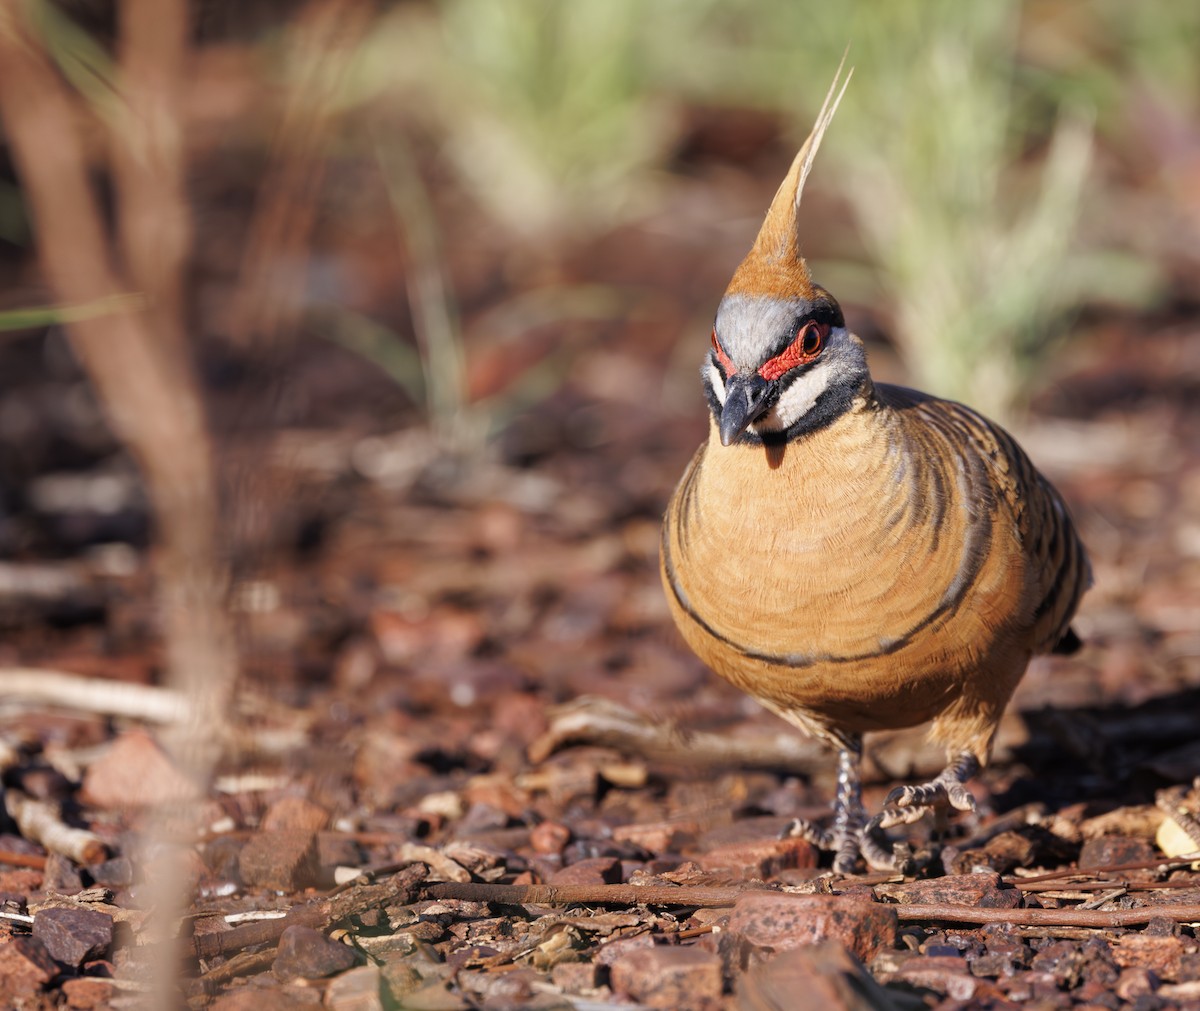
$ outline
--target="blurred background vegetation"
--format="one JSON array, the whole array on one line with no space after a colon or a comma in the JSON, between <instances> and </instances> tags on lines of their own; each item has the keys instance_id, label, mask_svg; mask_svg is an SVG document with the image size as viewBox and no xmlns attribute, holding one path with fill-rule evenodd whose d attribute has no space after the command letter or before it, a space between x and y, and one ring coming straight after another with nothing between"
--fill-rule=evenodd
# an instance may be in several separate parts
<instances>
[{"instance_id":1,"label":"blurred background vegetation","mask_svg":"<svg viewBox=\"0 0 1200 1011\"><path fill-rule=\"evenodd\" d=\"M477 0L275 3L197 3L194 60L184 103L196 245L191 263L195 337L239 340L305 331L367 358L394 382L445 442L476 451L569 381L580 346L620 321L657 319L677 350L665 358L664 408L684 407L683 381L698 359L722 283L749 244L768 199L846 50L856 73L810 183L805 248L819 279L844 302L853 324L875 345L884 373L1012 419L1066 360L1086 362L1089 325L1097 319L1175 309L1194 303L1200 236L1200 6L1168 0L1032 0L810 3L776 0ZM28 4L55 64L99 120L112 118L119 82L111 51L115 11L100 0ZM0 186L0 236L10 265L31 251L19 187L7 171ZM44 298L11 269L0 326L28 331ZM653 288L674 283L686 305L665 315ZM635 265L687 246L677 272ZM259 228L274 197L280 228ZM629 269L593 268L615 258Z\"/></svg>"},{"instance_id":2,"label":"blurred background vegetation","mask_svg":"<svg viewBox=\"0 0 1200 1011\"><path fill-rule=\"evenodd\" d=\"M436 6L400 5L383 16L364 44L344 97L349 107L409 107L438 146L441 162L489 219L510 232L514 242L558 251L564 243L583 244L626 220L662 214L696 113L720 109L732 134L741 109L778 125L781 149L799 143L844 49L857 71L812 186L841 213L814 217L807 245L819 276L846 302L863 307L895 347L914 383L1004 416L1022 407L1085 309L1142 309L1167 299L1195 264L1199 10L1164 0L1138 4L1057 0L964 4L941 0L899 5L876 0L834 5L748 0L662 0L657 3L451 0Z\"/></svg>"}]
</instances>

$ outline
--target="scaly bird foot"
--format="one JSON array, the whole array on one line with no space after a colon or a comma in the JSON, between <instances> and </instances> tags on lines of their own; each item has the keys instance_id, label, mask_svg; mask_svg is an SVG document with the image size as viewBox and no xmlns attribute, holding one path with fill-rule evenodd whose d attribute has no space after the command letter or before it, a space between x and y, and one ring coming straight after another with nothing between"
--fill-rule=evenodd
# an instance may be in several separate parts
<instances>
[{"instance_id":1,"label":"scaly bird foot","mask_svg":"<svg viewBox=\"0 0 1200 1011\"><path fill-rule=\"evenodd\" d=\"M933 780L926 784L898 787L889 794L880 813L870 824L882 830L897 825L914 823L931 811L948 808L970 812L976 811L976 801L964 783L979 770L979 761L972 755L965 752Z\"/></svg>"},{"instance_id":2,"label":"scaly bird foot","mask_svg":"<svg viewBox=\"0 0 1200 1011\"><path fill-rule=\"evenodd\" d=\"M836 874L847 875L856 873L860 854L870 869L878 871L892 871L902 868L907 861L907 848L899 845L892 849L883 837L877 818L866 824L837 826L831 829L823 828L803 819L796 818L782 832L783 838L794 837L803 838L819 850L834 853L833 870Z\"/></svg>"}]
</instances>

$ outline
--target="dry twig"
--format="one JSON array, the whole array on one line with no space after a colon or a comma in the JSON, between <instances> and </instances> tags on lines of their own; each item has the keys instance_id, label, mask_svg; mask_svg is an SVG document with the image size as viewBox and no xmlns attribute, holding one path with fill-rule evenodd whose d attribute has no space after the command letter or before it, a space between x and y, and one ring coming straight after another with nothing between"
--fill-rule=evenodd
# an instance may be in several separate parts
<instances>
[{"instance_id":1,"label":"dry twig","mask_svg":"<svg viewBox=\"0 0 1200 1011\"><path fill-rule=\"evenodd\" d=\"M63 855L79 864L90 865L101 862L107 855L107 848L102 840L90 831L70 826L63 822L57 805L37 800L18 790L8 789L5 793L5 808L16 824L23 837L42 846L49 851Z\"/></svg>"},{"instance_id":2,"label":"dry twig","mask_svg":"<svg viewBox=\"0 0 1200 1011\"><path fill-rule=\"evenodd\" d=\"M746 740L715 733L687 729L669 721L652 720L610 700L593 697L583 697L558 709L553 715L549 729L529 747L532 762L542 762L556 751L568 745L590 744L610 747L654 760L697 767L761 768L807 773L829 767L828 753L817 742L787 730Z\"/></svg>"},{"instance_id":3,"label":"dry twig","mask_svg":"<svg viewBox=\"0 0 1200 1011\"><path fill-rule=\"evenodd\" d=\"M0 695L8 702L16 700L79 711L165 724L182 722L186 718L188 707L185 697L175 690L161 687L86 677L61 671L37 668L0 668Z\"/></svg>"},{"instance_id":4,"label":"dry twig","mask_svg":"<svg viewBox=\"0 0 1200 1011\"><path fill-rule=\"evenodd\" d=\"M229 955L255 945L275 945L284 931L290 926L301 925L316 929L325 929L338 922L371 909L414 902L418 884L424 879L426 872L420 864L412 864L384 881L377 883L362 883L330 896L294 908L283 918L250 922L225 932L196 936L193 941L193 955L200 960Z\"/></svg>"},{"instance_id":5,"label":"dry twig","mask_svg":"<svg viewBox=\"0 0 1200 1011\"><path fill-rule=\"evenodd\" d=\"M46 858L40 855L14 852L7 850L0 850L0 865L28 868L42 870L46 867Z\"/></svg>"},{"instance_id":6,"label":"dry twig","mask_svg":"<svg viewBox=\"0 0 1200 1011\"><path fill-rule=\"evenodd\" d=\"M421 889L427 897L507 904L658 905L720 907L732 906L738 897L755 886L735 887L604 885L571 886L487 884L483 883L433 883ZM1111 911L1076 909L995 909L942 903L920 904L889 904L903 922L1008 923L1020 926L1056 926L1110 928L1140 925L1160 917L1184 923L1200 922L1200 905L1162 905Z\"/></svg>"},{"instance_id":7,"label":"dry twig","mask_svg":"<svg viewBox=\"0 0 1200 1011\"><path fill-rule=\"evenodd\" d=\"M131 303L113 302L113 312L72 319L67 328L74 349L87 370L116 433L125 441L140 465L153 503L161 547L158 562L169 664L174 684L192 698L198 747L206 753L200 764L211 764L216 742L199 743L222 725L235 670L232 639L224 606L224 580L218 567L215 490L209 437L199 389L179 342L163 335L184 330L181 320L167 318L177 280L167 280L183 268L175 237L136 257L145 274L123 278L114 267L101 209L92 189L73 99L45 56L18 0L0 0L0 114L35 227L43 271L59 302L82 305L115 297L135 286L145 286L154 310L138 311ZM130 0L121 23L145 15L150 21L137 29L140 46L162 45L164 52L143 55L157 70L136 73L122 88L126 99L164 74L179 76L185 71L178 51L179 25L187 23L185 0L162 0L137 7L138 0ZM163 234L145 221L165 215L163 193L179 191L178 181L169 179L152 193L141 188L142 171L119 172L118 215L128 223L121 232L129 243L138 235ZM181 170L169 137L156 144L161 171L178 174ZM144 138L162 131L164 94L147 102L156 109L142 125ZM174 217L187 216L184 206L174 208Z\"/></svg>"},{"instance_id":8,"label":"dry twig","mask_svg":"<svg viewBox=\"0 0 1200 1011\"><path fill-rule=\"evenodd\" d=\"M530 904L584 904L629 906L640 905L659 905L721 908L733 905L741 894L756 889L754 885L726 887L611 884L607 885L508 885L504 884L444 882L429 884L422 890L427 897L439 899L449 899L517 905Z\"/></svg>"},{"instance_id":9,"label":"dry twig","mask_svg":"<svg viewBox=\"0 0 1200 1011\"><path fill-rule=\"evenodd\" d=\"M1005 909L983 908L942 903L926 904L897 904L893 907L902 922L934 921L973 924L1006 923L1021 926L1048 926L1081 927L1101 929L1143 925L1156 918L1162 918L1181 923L1200 923L1200 905L1156 905L1129 909L1106 911L1077 909Z\"/></svg>"},{"instance_id":10,"label":"dry twig","mask_svg":"<svg viewBox=\"0 0 1200 1011\"><path fill-rule=\"evenodd\" d=\"M244 245L240 287L235 295L230 322L230 336L246 346L254 342L269 347L284 337L296 320L305 281L295 265L305 256L317 209L317 199L325 168L323 152L336 121L337 92L357 50L357 42L368 26L372 6L357 0L309 0L288 29L283 48L288 54L289 88L282 117L272 145L271 160L258 191L257 204Z\"/></svg>"}]
</instances>

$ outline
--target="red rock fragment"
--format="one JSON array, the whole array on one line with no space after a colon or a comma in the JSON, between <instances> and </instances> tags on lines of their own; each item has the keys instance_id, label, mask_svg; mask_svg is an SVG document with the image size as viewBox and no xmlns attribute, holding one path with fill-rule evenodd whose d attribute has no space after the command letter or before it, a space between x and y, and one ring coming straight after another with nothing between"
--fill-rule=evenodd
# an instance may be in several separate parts
<instances>
[{"instance_id":1,"label":"red rock fragment","mask_svg":"<svg viewBox=\"0 0 1200 1011\"><path fill-rule=\"evenodd\" d=\"M530 834L530 844L533 850L540 854L552 854L561 853L571 839L571 830L561 823L550 821L543 821L533 828Z\"/></svg>"},{"instance_id":2,"label":"red rock fragment","mask_svg":"<svg viewBox=\"0 0 1200 1011\"><path fill-rule=\"evenodd\" d=\"M357 963L357 956L350 947L331 940L318 930L294 924L283 931L272 968L273 975L282 982L297 979L320 979L349 969Z\"/></svg>"},{"instance_id":3,"label":"red rock fragment","mask_svg":"<svg viewBox=\"0 0 1200 1011\"><path fill-rule=\"evenodd\" d=\"M238 864L242 879L247 886L267 888L285 892L296 891L315 884L318 874L317 836L315 832L299 830L283 830L272 832L259 832L243 847L239 855Z\"/></svg>"},{"instance_id":4,"label":"red rock fragment","mask_svg":"<svg viewBox=\"0 0 1200 1011\"><path fill-rule=\"evenodd\" d=\"M26 895L43 887L44 872L40 870L21 868L0 871L0 893L6 893L12 895Z\"/></svg>"},{"instance_id":5,"label":"red rock fragment","mask_svg":"<svg viewBox=\"0 0 1200 1011\"><path fill-rule=\"evenodd\" d=\"M95 1008L107 1006L115 991L111 980L94 977L80 977L64 981L61 987L62 993L68 1007L80 1011L90 1011Z\"/></svg>"},{"instance_id":6,"label":"red rock fragment","mask_svg":"<svg viewBox=\"0 0 1200 1011\"><path fill-rule=\"evenodd\" d=\"M1017 889L1004 887L997 873L972 873L876 886L875 893L880 897L907 904L947 904L991 908L1017 908L1021 902L1021 892Z\"/></svg>"},{"instance_id":7,"label":"red rock fragment","mask_svg":"<svg viewBox=\"0 0 1200 1011\"><path fill-rule=\"evenodd\" d=\"M301 831L318 832L326 828L330 819L330 812L323 807L301 797L284 797L272 804L263 817L260 826L263 831L297 830Z\"/></svg>"},{"instance_id":8,"label":"red rock fragment","mask_svg":"<svg viewBox=\"0 0 1200 1011\"><path fill-rule=\"evenodd\" d=\"M42 887L47 891L62 895L76 894L84 888L78 867L69 859L61 854L51 853L47 855Z\"/></svg>"},{"instance_id":9,"label":"red rock fragment","mask_svg":"<svg viewBox=\"0 0 1200 1011\"><path fill-rule=\"evenodd\" d=\"M782 870L817 867L817 851L810 843L798 837L781 839L773 835L750 840L733 842L718 846L697 857L697 861L704 870L712 872L723 871L742 877L752 877L764 879L777 876Z\"/></svg>"},{"instance_id":10,"label":"red rock fragment","mask_svg":"<svg viewBox=\"0 0 1200 1011\"><path fill-rule=\"evenodd\" d=\"M1105 985L1096 981L1086 981L1071 992L1071 996L1078 1002L1074 1006L1073 1011L1097 1011L1105 1006L1106 1001L1110 1002L1113 989L1111 985Z\"/></svg>"},{"instance_id":11,"label":"red rock fragment","mask_svg":"<svg viewBox=\"0 0 1200 1011\"><path fill-rule=\"evenodd\" d=\"M593 962L564 962L555 965L551 971L551 980L554 986L569 994L578 994L596 989L600 983L599 974L600 966Z\"/></svg>"},{"instance_id":12,"label":"red rock fragment","mask_svg":"<svg viewBox=\"0 0 1200 1011\"><path fill-rule=\"evenodd\" d=\"M887 906L859 899L828 895L808 895L752 890L740 896L729 919L727 931L754 945L778 949L792 949L827 939L833 939L843 944L865 963L878 952L894 945L898 921L895 911Z\"/></svg>"},{"instance_id":13,"label":"red rock fragment","mask_svg":"<svg viewBox=\"0 0 1200 1011\"><path fill-rule=\"evenodd\" d=\"M971 974L964 959L951 956L920 956L906 960L893 978L914 987L932 990L957 1001L970 1001L984 984L982 980Z\"/></svg>"},{"instance_id":14,"label":"red rock fragment","mask_svg":"<svg viewBox=\"0 0 1200 1011\"><path fill-rule=\"evenodd\" d=\"M616 993L629 997L647 1007L676 1009L685 1008L701 1011L715 1011L720 1007L722 988L722 962L716 954L693 947L657 946L627 953L611 965L611 984Z\"/></svg>"},{"instance_id":15,"label":"red rock fragment","mask_svg":"<svg viewBox=\"0 0 1200 1011\"><path fill-rule=\"evenodd\" d=\"M335 977L328 986L325 996L325 1006L333 1011L385 1011L381 994L381 971L376 965L364 965L347 971Z\"/></svg>"},{"instance_id":16,"label":"red rock fragment","mask_svg":"<svg viewBox=\"0 0 1200 1011\"><path fill-rule=\"evenodd\" d=\"M330 878L334 869L340 866L349 867L361 866L362 854L355 840L344 833L329 831L317 832L317 863Z\"/></svg>"},{"instance_id":17,"label":"red rock fragment","mask_svg":"<svg viewBox=\"0 0 1200 1011\"><path fill-rule=\"evenodd\" d=\"M80 792L84 802L100 808L135 808L196 799L201 792L197 784L180 770L149 734L140 730L130 730L119 735L107 751L88 767Z\"/></svg>"},{"instance_id":18,"label":"red rock fragment","mask_svg":"<svg viewBox=\"0 0 1200 1011\"><path fill-rule=\"evenodd\" d=\"M995 836L981 848L958 852L948 848L943 851L943 862L950 861L948 869L957 874L971 874L977 866L989 867L1000 874L1007 873L1016 867L1028 867L1038 858L1038 846L1033 840L1017 832L1009 831Z\"/></svg>"},{"instance_id":19,"label":"red rock fragment","mask_svg":"<svg viewBox=\"0 0 1200 1011\"><path fill-rule=\"evenodd\" d=\"M1070 989L1078 985L1088 960L1078 945L1071 941L1062 940L1053 942L1040 950L1030 961L1032 971L1050 973L1064 989Z\"/></svg>"},{"instance_id":20,"label":"red rock fragment","mask_svg":"<svg viewBox=\"0 0 1200 1011\"><path fill-rule=\"evenodd\" d=\"M1027 1002L1033 1000L1060 1001L1047 1005L1051 1007L1065 1006L1061 1003L1062 994L1058 979L1049 972L1031 969L998 982L998 988L1008 999L1017 1002Z\"/></svg>"},{"instance_id":21,"label":"red rock fragment","mask_svg":"<svg viewBox=\"0 0 1200 1011\"><path fill-rule=\"evenodd\" d=\"M614 857L598 857L581 860L554 872L550 877L548 883L554 885L592 885L621 883L621 861Z\"/></svg>"},{"instance_id":22,"label":"red rock fragment","mask_svg":"<svg viewBox=\"0 0 1200 1011\"><path fill-rule=\"evenodd\" d=\"M126 888L134 882L134 870L132 862L128 857L120 856L89 866L88 871L95 884L115 889Z\"/></svg>"},{"instance_id":23,"label":"red rock fragment","mask_svg":"<svg viewBox=\"0 0 1200 1011\"><path fill-rule=\"evenodd\" d=\"M860 962L837 941L825 940L809 946L781 952L767 962L756 965L737 979L736 1006L739 1011L772 1011L776 1009L808 1007L825 1011L859 1011L864 1008L891 1007L893 1003L886 992L866 971Z\"/></svg>"},{"instance_id":24,"label":"red rock fragment","mask_svg":"<svg viewBox=\"0 0 1200 1011\"><path fill-rule=\"evenodd\" d=\"M1114 988L1116 995L1124 1001L1133 1002L1139 997L1153 993L1159 986L1159 978L1149 968L1134 966L1122 970Z\"/></svg>"},{"instance_id":25,"label":"red rock fragment","mask_svg":"<svg viewBox=\"0 0 1200 1011\"><path fill-rule=\"evenodd\" d=\"M694 840L699 827L697 822L661 821L626 825L613 828L612 839L618 842L630 842L649 852L659 854L675 851Z\"/></svg>"},{"instance_id":26,"label":"red rock fragment","mask_svg":"<svg viewBox=\"0 0 1200 1011\"><path fill-rule=\"evenodd\" d=\"M209 1011L295 1011L299 1008L320 1008L322 1003L320 989L304 989L294 986L283 988L266 987L260 984L245 987L223 995L215 1000L209 1007Z\"/></svg>"},{"instance_id":27,"label":"red rock fragment","mask_svg":"<svg viewBox=\"0 0 1200 1011\"><path fill-rule=\"evenodd\" d=\"M29 936L17 936L0 945L0 998L13 998L34 993L40 990L58 974L59 967L39 939Z\"/></svg>"},{"instance_id":28,"label":"red rock fragment","mask_svg":"<svg viewBox=\"0 0 1200 1011\"><path fill-rule=\"evenodd\" d=\"M113 942L113 917L101 911L77 907L50 907L35 913L32 931L34 937L43 943L48 953L58 962L71 967L78 967L85 961L106 956Z\"/></svg>"},{"instance_id":29,"label":"red rock fragment","mask_svg":"<svg viewBox=\"0 0 1200 1011\"><path fill-rule=\"evenodd\" d=\"M1145 863L1155 860L1158 856L1155 849L1147 840L1118 836L1103 836L1086 840L1081 848L1078 864L1079 869L1084 870Z\"/></svg>"},{"instance_id":30,"label":"red rock fragment","mask_svg":"<svg viewBox=\"0 0 1200 1011\"><path fill-rule=\"evenodd\" d=\"M1123 935L1113 941L1113 960L1122 968L1138 967L1151 970L1162 980L1174 981L1180 979L1183 962L1188 947L1183 938L1175 936L1155 936L1143 932Z\"/></svg>"},{"instance_id":31,"label":"red rock fragment","mask_svg":"<svg viewBox=\"0 0 1200 1011\"><path fill-rule=\"evenodd\" d=\"M655 943L652 935L648 933L643 933L623 937L619 937L605 943L595 955L594 960L598 965L610 966L633 951L654 947Z\"/></svg>"}]
</instances>

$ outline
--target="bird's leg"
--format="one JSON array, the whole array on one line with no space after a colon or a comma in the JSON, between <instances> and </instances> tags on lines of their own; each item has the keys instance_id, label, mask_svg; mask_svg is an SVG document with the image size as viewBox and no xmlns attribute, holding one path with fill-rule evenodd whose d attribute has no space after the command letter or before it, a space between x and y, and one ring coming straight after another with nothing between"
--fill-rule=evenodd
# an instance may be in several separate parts
<instances>
[{"instance_id":1,"label":"bird's leg","mask_svg":"<svg viewBox=\"0 0 1200 1011\"><path fill-rule=\"evenodd\" d=\"M859 854L863 828L868 823L862 801L861 772L862 738L857 735L847 741L838 751L837 788L835 797L832 839L835 856L833 866L835 872L844 874L853 873Z\"/></svg>"},{"instance_id":2,"label":"bird's leg","mask_svg":"<svg viewBox=\"0 0 1200 1011\"><path fill-rule=\"evenodd\" d=\"M854 873L860 853L872 869L889 870L895 867L895 856L876 838L879 830L878 819L868 822L862 799L861 773L862 739L860 735L847 735L838 750L837 787L834 804L834 821L831 829L822 829L802 819L794 819L786 834L804 838L818 848L834 853L833 871L840 874Z\"/></svg>"},{"instance_id":3,"label":"bird's leg","mask_svg":"<svg viewBox=\"0 0 1200 1011\"><path fill-rule=\"evenodd\" d=\"M975 811L976 802L964 783L980 770L980 764L974 753L962 752L936 777L928 783L914 786L910 785L897 788L888 795L880 814L870 825L885 828L917 821L932 808L952 808L963 811Z\"/></svg>"}]
</instances>

